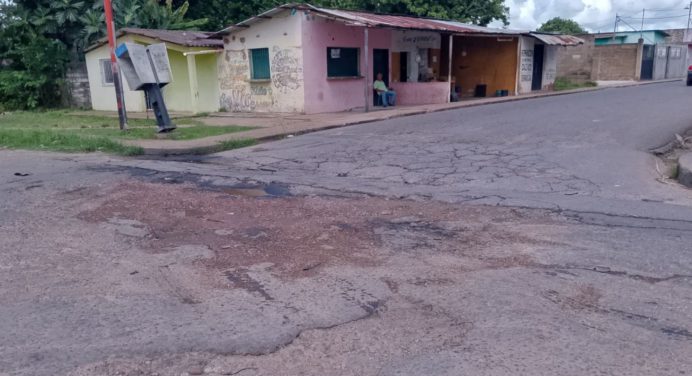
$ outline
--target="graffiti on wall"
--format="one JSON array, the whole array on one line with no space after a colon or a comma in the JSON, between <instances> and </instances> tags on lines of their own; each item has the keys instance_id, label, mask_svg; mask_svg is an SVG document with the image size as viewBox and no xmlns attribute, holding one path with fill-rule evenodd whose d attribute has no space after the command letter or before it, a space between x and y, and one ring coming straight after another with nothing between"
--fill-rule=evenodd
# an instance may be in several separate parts
<instances>
[{"instance_id":1,"label":"graffiti on wall","mask_svg":"<svg viewBox=\"0 0 692 376\"><path fill-rule=\"evenodd\" d=\"M275 47L271 48L270 66L271 78L270 82L259 82L250 80L250 61L247 49L237 50L226 49L219 67L220 107L226 111L232 112L273 111L289 111L289 107L297 99L293 92L302 86L303 74L301 59L295 53L295 49Z\"/></svg>"},{"instance_id":2,"label":"graffiti on wall","mask_svg":"<svg viewBox=\"0 0 692 376\"><path fill-rule=\"evenodd\" d=\"M556 77L556 69L554 68L547 68L545 72L545 80L548 81L554 81Z\"/></svg>"},{"instance_id":3,"label":"graffiti on wall","mask_svg":"<svg viewBox=\"0 0 692 376\"><path fill-rule=\"evenodd\" d=\"M249 76L249 62L245 50L226 50L224 53L224 58L222 64L220 78L220 88L223 90L231 89L239 83L245 81Z\"/></svg>"},{"instance_id":4,"label":"graffiti on wall","mask_svg":"<svg viewBox=\"0 0 692 376\"><path fill-rule=\"evenodd\" d=\"M251 87L251 91L254 96L271 96L272 94L272 90L270 86L262 86L254 85L252 86Z\"/></svg>"},{"instance_id":5,"label":"graffiti on wall","mask_svg":"<svg viewBox=\"0 0 692 376\"><path fill-rule=\"evenodd\" d=\"M224 92L220 95L221 108L230 112L250 112L256 109L256 103L250 91L249 92L245 86L238 86Z\"/></svg>"},{"instance_id":6,"label":"graffiti on wall","mask_svg":"<svg viewBox=\"0 0 692 376\"><path fill-rule=\"evenodd\" d=\"M521 50L521 60L520 69L521 81L532 81L533 75L533 58L534 50Z\"/></svg>"},{"instance_id":7,"label":"graffiti on wall","mask_svg":"<svg viewBox=\"0 0 692 376\"><path fill-rule=\"evenodd\" d=\"M282 49L275 45L272 50L274 55L272 59L271 66L272 83L277 90L285 94L290 91L298 89L301 85L303 73L302 66L299 59L297 59L291 49Z\"/></svg>"}]
</instances>

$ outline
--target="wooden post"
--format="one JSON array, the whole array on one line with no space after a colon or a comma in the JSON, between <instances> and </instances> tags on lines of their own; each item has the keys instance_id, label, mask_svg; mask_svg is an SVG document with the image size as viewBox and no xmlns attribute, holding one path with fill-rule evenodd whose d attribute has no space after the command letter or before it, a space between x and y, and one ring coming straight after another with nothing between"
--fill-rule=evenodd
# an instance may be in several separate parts
<instances>
[{"instance_id":1,"label":"wooden post","mask_svg":"<svg viewBox=\"0 0 692 376\"><path fill-rule=\"evenodd\" d=\"M453 48L453 39L454 37L451 33L449 36L449 40L448 63L448 86L449 92L447 98L447 103L451 103L451 96L453 88L452 87L452 70Z\"/></svg>"},{"instance_id":2,"label":"wooden post","mask_svg":"<svg viewBox=\"0 0 692 376\"><path fill-rule=\"evenodd\" d=\"M517 61L515 79L515 88L514 95L517 96L519 95L521 76L522 53L522 45L523 41L521 36L517 36Z\"/></svg>"},{"instance_id":3,"label":"wooden post","mask_svg":"<svg viewBox=\"0 0 692 376\"><path fill-rule=\"evenodd\" d=\"M189 79L192 110L195 114L199 112L199 91L198 84L196 63L196 59L194 54L189 54L186 56L187 60L188 73Z\"/></svg>"},{"instance_id":4,"label":"wooden post","mask_svg":"<svg viewBox=\"0 0 692 376\"><path fill-rule=\"evenodd\" d=\"M369 38L368 27L364 27L364 56L365 60L364 67L365 71L364 75L365 83L365 112L370 112L370 86L369 59Z\"/></svg>"}]
</instances>

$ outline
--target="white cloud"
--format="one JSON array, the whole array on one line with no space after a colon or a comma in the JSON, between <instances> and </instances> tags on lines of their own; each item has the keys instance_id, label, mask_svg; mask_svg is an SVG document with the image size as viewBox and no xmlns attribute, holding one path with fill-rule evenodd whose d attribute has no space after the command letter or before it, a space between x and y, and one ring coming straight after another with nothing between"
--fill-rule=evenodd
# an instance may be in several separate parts
<instances>
[{"instance_id":1,"label":"white cloud","mask_svg":"<svg viewBox=\"0 0 692 376\"><path fill-rule=\"evenodd\" d=\"M504 4L510 8L510 29L536 29L544 22L554 17L573 19L590 31L613 31L616 13L624 18L618 29L625 30L639 29L641 25L642 9L647 8L644 29L685 28L688 10L683 9L689 4L689 0L506 0ZM497 22L492 26L500 26Z\"/></svg>"}]
</instances>

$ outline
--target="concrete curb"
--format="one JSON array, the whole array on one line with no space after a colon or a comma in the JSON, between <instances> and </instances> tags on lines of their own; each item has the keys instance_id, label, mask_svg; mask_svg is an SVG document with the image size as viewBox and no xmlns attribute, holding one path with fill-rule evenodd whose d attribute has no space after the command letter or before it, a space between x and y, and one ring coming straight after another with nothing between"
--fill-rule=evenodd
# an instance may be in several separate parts
<instances>
[{"instance_id":1,"label":"concrete curb","mask_svg":"<svg viewBox=\"0 0 692 376\"><path fill-rule=\"evenodd\" d=\"M257 137L248 136L260 142L273 141L289 135L300 135L320 131L343 127L424 114L504 103L583 93L591 92L615 88L633 87L680 81L682 79L669 79L667 80L635 82L615 85L533 94L520 96L491 98L484 100L451 103L446 105L430 105L434 108L413 109L397 113L393 113L374 118L355 120L292 131L280 131ZM150 147L144 146L135 140L123 141L126 145L142 147L145 155L182 155L189 154L193 155L206 154L222 151L223 149L221 142L225 141L242 139L243 133L253 132L252 131L229 134L225 140L221 135L206 139L190 140L201 145L189 146L184 145L185 141L162 141L169 144L164 147Z\"/></svg>"},{"instance_id":2,"label":"concrete curb","mask_svg":"<svg viewBox=\"0 0 692 376\"><path fill-rule=\"evenodd\" d=\"M692 151L683 155L679 158L678 177L678 181L682 184L688 187L692 188Z\"/></svg>"}]
</instances>

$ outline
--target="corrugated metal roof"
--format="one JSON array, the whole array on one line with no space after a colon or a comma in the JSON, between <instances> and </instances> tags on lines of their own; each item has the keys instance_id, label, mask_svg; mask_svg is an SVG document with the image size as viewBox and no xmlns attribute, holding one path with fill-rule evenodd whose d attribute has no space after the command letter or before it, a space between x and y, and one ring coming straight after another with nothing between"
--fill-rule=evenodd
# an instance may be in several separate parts
<instances>
[{"instance_id":1,"label":"corrugated metal roof","mask_svg":"<svg viewBox=\"0 0 692 376\"><path fill-rule=\"evenodd\" d=\"M174 30L147 29L135 28L122 28L117 31L116 36L119 37L128 34L138 35L186 47L206 47L223 48L223 41L220 39L213 39L209 37L214 33L196 31ZM101 38L95 43L87 48L85 52L95 49L107 43L107 38Z\"/></svg>"},{"instance_id":2,"label":"corrugated metal roof","mask_svg":"<svg viewBox=\"0 0 692 376\"><path fill-rule=\"evenodd\" d=\"M584 40L575 36L569 35L540 33L532 32L530 35L548 45L574 46L575 45L583 44Z\"/></svg>"},{"instance_id":3,"label":"corrugated metal roof","mask_svg":"<svg viewBox=\"0 0 692 376\"><path fill-rule=\"evenodd\" d=\"M368 27L380 27L413 30L435 31L443 33L473 35L473 34L500 35L532 36L549 45L575 45L583 43L583 40L573 36L537 33L527 31L491 28L445 20L405 16L371 13L359 11L341 10L316 7L308 4L296 3L289 3L273 9L222 30L216 34L223 34L246 28L253 24L268 19L284 10L293 9L303 11L308 11L316 15L337 20L350 25Z\"/></svg>"}]
</instances>

